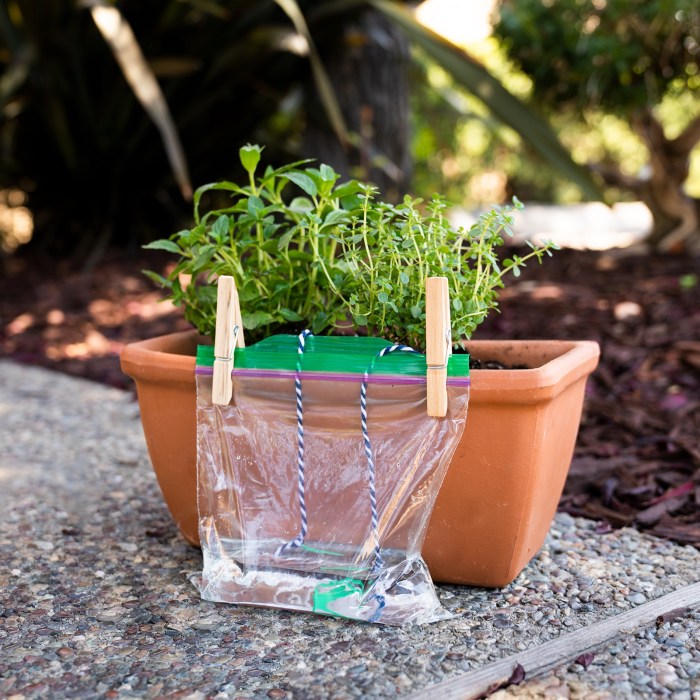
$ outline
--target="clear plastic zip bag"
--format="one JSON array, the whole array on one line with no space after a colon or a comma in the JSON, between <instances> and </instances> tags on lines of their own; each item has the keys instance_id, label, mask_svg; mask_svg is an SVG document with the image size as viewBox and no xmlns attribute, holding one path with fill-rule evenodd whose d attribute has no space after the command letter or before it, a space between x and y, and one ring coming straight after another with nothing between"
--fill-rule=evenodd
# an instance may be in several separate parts
<instances>
[{"instance_id":1,"label":"clear plastic zip bag","mask_svg":"<svg viewBox=\"0 0 700 700\"><path fill-rule=\"evenodd\" d=\"M211 403L213 354L211 348L200 348L197 366L198 476L199 529L205 564L199 586L202 597L214 601L285 608L395 625L426 623L450 617L440 605L428 571L420 553L434 502L451 458L463 432L469 396L468 356L453 356L448 363L448 412L444 418L429 418L426 409L426 357L377 338L312 337L276 336L235 352L232 401L224 407Z\"/></svg>"}]
</instances>

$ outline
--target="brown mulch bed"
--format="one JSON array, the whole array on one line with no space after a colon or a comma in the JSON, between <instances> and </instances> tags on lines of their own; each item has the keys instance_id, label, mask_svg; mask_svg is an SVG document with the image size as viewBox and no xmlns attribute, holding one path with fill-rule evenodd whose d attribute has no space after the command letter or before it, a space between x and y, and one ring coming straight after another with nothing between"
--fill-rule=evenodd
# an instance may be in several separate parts
<instances>
[{"instance_id":1,"label":"brown mulch bed","mask_svg":"<svg viewBox=\"0 0 700 700\"><path fill-rule=\"evenodd\" d=\"M627 524L676 541L700 547L700 257L562 251L539 267L530 267L501 296L501 314L494 314L479 331L480 338L534 338L594 339L602 346L601 364L588 383L586 403L575 455L560 507L567 512L600 520L599 532ZM177 310L160 301L160 292L140 274L140 268L163 269L165 261L155 255L144 259L122 256L106 260L87 274L59 266L43 277L28 263L11 259L5 263L6 271L0 282L0 355L48 367L118 387L131 388L131 382L119 371L118 354L124 343L188 327Z\"/></svg>"}]
</instances>

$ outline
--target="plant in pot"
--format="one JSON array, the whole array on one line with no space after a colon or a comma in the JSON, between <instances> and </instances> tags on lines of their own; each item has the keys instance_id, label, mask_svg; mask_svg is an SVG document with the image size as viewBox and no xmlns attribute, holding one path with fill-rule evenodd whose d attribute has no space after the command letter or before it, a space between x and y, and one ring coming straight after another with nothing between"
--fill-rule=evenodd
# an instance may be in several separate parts
<instances>
[{"instance_id":1,"label":"plant in pot","mask_svg":"<svg viewBox=\"0 0 700 700\"><path fill-rule=\"evenodd\" d=\"M146 247L173 252L179 259L167 277L146 273L165 288L196 330L133 343L122 351L122 369L136 381L147 445L165 500L184 537L197 544L195 374L196 345L214 336L217 276L234 276L239 293L248 343L280 330L377 334L423 351L425 340L425 279L433 275L449 278L453 339L458 348L466 343L473 357L528 369L473 370L468 422L433 511L423 553L435 581L491 586L506 585L522 570L544 541L568 472L581 414L585 380L597 365L598 345L584 341L472 341L471 334L497 304L497 292L507 274L516 274L530 260L540 260L555 247L550 241L524 255L500 260L496 252L512 225L512 211L521 204L486 211L468 231L453 228L445 215L446 203L438 196L425 206L407 196L399 206L379 201L373 187L354 181L338 183L338 175L326 164L316 168L303 161L257 175L262 148L247 145L239 153L250 180L245 186L226 181L203 186L194 195L194 226ZM203 211L202 197L212 198L212 205Z\"/></svg>"}]
</instances>

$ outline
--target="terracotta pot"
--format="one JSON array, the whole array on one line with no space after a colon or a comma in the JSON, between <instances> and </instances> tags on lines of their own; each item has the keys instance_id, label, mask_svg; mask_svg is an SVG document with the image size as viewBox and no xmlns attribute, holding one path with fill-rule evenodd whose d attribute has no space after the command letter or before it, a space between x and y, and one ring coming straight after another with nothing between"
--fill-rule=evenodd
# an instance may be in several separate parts
<instances>
[{"instance_id":1,"label":"terracotta pot","mask_svg":"<svg viewBox=\"0 0 700 700\"><path fill-rule=\"evenodd\" d=\"M531 369L507 370L473 370L467 425L436 502L423 551L434 580L441 582L500 587L512 581L541 547L556 509L570 464L580 420L586 379L598 364L599 349L597 343L586 341L470 341L467 345L473 357L500 361L509 366L525 365ZM198 523L196 497L196 433L195 350L199 337L193 332L182 332L131 344L121 352L122 371L135 379L148 450L167 505L182 534L190 542L198 545Z\"/></svg>"}]
</instances>

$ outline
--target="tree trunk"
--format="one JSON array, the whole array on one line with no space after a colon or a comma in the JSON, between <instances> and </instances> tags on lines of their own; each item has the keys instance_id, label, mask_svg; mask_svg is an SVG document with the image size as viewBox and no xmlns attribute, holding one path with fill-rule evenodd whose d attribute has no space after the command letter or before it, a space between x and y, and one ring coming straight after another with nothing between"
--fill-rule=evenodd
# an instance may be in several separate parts
<instances>
[{"instance_id":1,"label":"tree trunk","mask_svg":"<svg viewBox=\"0 0 700 700\"><path fill-rule=\"evenodd\" d=\"M411 172L409 124L408 43L403 34L380 13L371 10L355 11L325 21L336 25L315 33L319 52L332 82L352 139L352 144L347 150L342 147L325 120L323 110L315 93L309 96L309 120L304 138L304 150L307 155L326 162L347 177L355 177L372 182L381 190L383 197L396 201L408 190Z\"/></svg>"},{"instance_id":2,"label":"tree trunk","mask_svg":"<svg viewBox=\"0 0 700 700\"><path fill-rule=\"evenodd\" d=\"M684 191L684 185L689 173L690 154L694 146L700 139L700 117L691 122L680 136L672 140L667 139L660 124L649 111L642 117L633 121L635 129L648 148L650 159L650 175L647 179L639 180L637 190L640 197L649 208L653 216L653 228L648 240L652 245L662 250L700 249L700 200L691 197Z\"/></svg>"}]
</instances>

